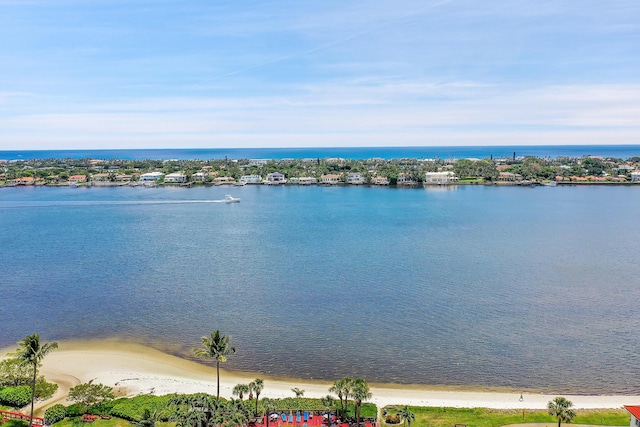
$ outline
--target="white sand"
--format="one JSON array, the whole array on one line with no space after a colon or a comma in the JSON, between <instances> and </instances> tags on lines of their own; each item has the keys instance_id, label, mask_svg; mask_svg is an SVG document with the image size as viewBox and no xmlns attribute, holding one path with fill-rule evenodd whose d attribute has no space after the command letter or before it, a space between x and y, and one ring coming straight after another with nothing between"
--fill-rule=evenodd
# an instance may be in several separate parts
<instances>
[{"instance_id":1,"label":"white sand","mask_svg":"<svg viewBox=\"0 0 640 427\"><path fill-rule=\"evenodd\" d=\"M41 408L65 399L69 387L92 380L113 387L119 395L128 396L151 393L158 395L173 393L187 393L204 392L216 395L216 379L215 368L166 354L151 348L135 344L107 341L91 341L87 342L61 342L58 349L47 356L41 371L49 380L60 384L60 389L54 398L44 402ZM524 392L520 402L520 392L463 390L414 386L371 384L372 401L380 407L396 404L422 406L483 407L501 409L544 409L549 401L558 396ZM265 385L261 397L281 398L295 396L290 389L296 387L305 390L305 397L321 397L327 395L331 383L299 379L275 378L259 374L230 372L221 370L221 397L231 397L232 388L238 383L248 383L257 377L263 378ZM619 408L623 406L640 404L640 396L578 396L562 394L579 409L596 408ZM10 348L0 352L0 357L16 349Z\"/></svg>"}]
</instances>

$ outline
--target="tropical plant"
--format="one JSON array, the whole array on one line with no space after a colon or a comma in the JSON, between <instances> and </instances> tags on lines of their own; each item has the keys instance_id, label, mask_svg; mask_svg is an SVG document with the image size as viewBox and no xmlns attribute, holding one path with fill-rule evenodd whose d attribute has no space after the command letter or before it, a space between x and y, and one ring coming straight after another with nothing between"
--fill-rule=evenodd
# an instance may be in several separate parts
<instances>
[{"instance_id":1,"label":"tropical plant","mask_svg":"<svg viewBox=\"0 0 640 427\"><path fill-rule=\"evenodd\" d=\"M238 396L240 400L243 400L244 395L250 392L249 387L249 386L245 384L238 384L233 388L232 393L233 395Z\"/></svg>"},{"instance_id":2,"label":"tropical plant","mask_svg":"<svg viewBox=\"0 0 640 427\"><path fill-rule=\"evenodd\" d=\"M269 426L271 411L277 408L277 402L272 399L268 398L263 398L262 403L265 412L266 426L266 427L270 427Z\"/></svg>"},{"instance_id":3,"label":"tropical plant","mask_svg":"<svg viewBox=\"0 0 640 427\"><path fill-rule=\"evenodd\" d=\"M85 406L89 406L114 399L115 395L111 387L97 383L95 384L90 381L90 382L78 385L70 389L67 399L73 401L78 402Z\"/></svg>"},{"instance_id":4,"label":"tropical plant","mask_svg":"<svg viewBox=\"0 0 640 427\"><path fill-rule=\"evenodd\" d=\"M33 367L31 403L30 416L30 420L33 420L34 405L36 389L36 384L38 368L41 364L44 357L52 351L58 348L58 344L55 342L41 344L39 334L35 333L28 336L18 343L19 348L14 352L9 355Z\"/></svg>"},{"instance_id":5,"label":"tropical plant","mask_svg":"<svg viewBox=\"0 0 640 427\"><path fill-rule=\"evenodd\" d=\"M403 422L405 426L408 422L409 427L411 426L411 422L415 421L416 418L414 413L411 412L408 406L405 405L402 409L398 411L398 415L403 421Z\"/></svg>"},{"instance_id":6,"label":"tropical plant","mask_svg":"<svg viewBox=\"0 0 640 427\"><path fill-rule=\"evenodd\" d=\"M341 412L343 416L347 414L348 408L348 399L351 392L352 385L353 379L349 377L345 377L335 381L333 385L329 390L329 391L337 394L340 400L341 406Z\"/></svg>"},{"instance_id":7,"label":"tropical plant","mask_svg":"<svg viewBox=\"0 0 640 427\"><path fill-rule=\"evenodd\" d=\"M29 404L31 397L31 386L17 386L15 387L9 387L0 389L0 404L6 405L10 406L14 408L21 408Z\"/></svg>"},{"instance_id":8,"label":"tropical plant","mask_svg":"<svg viewBox=\"0 0 640 427\"><path fill-rule=\"evenodd\" d=\"M220 399L220 363L226 361L228 357L236 352L236 348L230 345L230 336L222 335L218 329L215 332L211 333L210 337L202 337L202 347L194 348L193 352L197 357L214 359L216 362L217 384L217 398Z\"/></svg>"},{"instance_id":9,"label":"tropical plant","mask_svg":"<svg viewBox=\"0 0 640 427\"><path fill-rule=\"evenodd\" d=\"M356 425L359 425L362 402L368 400L372 397L372 394L367 383L363 378L357 378L352 381L352 386L351 393L353 398L355 402L355 409Z\"/></svg>"},{"instance_id":10,"label":"tropical plant","mask_svg":"<svg viewBox=\"0 0 640 427\"><path fill-rule=\"evenodd\" d=\"M66 407L61 404L55 404L47 409L44 415L45 421L47 425L52 425L57 422L63 420L67 415Z\"/></svg>"},{"instance_id":11,"label":"tropical plant","mask_svg":"<svg viewBox=\"0 0 640 427\"><path fill-rule=\"evenodd\" d=\"M557 397L548 403L548 411L550 415L555 416L558 420L558 427L560 427L562 422L570 423L576 415L575 411L570 408L573 406L572 402L563 397Z\"/></svg>"},{"instance_id":12,"label":"tropical plant","mask_svg":"<svg viewBox=\"0 0 640 427\"><path fill-rule=\"evenodd\" d=\"M300 398L304 396L305 390L301 390L300 388L296 387L294 388L291 389L291 390L295 395L296 398Z\"/></svg>"},{"instance_id":13,"label":"tropical plant","mask_svg":"<svg viewBox=\"0 0 640 427\"><path fill-rule=\"evenodd\" d=\"M257 417L258 413L258 406L259 396L262 391L264 387L264 383L262 379L258 378L257 378L249 384L249 388L252 393L255 393L256 402L255 403L255 414Z\"/></svg>"}]
</instances>

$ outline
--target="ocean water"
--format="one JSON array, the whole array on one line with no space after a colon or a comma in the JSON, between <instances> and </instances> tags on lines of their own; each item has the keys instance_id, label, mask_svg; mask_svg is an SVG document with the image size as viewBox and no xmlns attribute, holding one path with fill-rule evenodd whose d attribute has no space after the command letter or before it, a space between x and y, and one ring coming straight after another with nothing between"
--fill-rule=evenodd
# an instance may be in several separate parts
<instances>
[{"instance_id":1,"label":"ocean water","mask_svg":"<svg viewBox=\"0 0 640 427\"><path fill-rule=\"evenodd\" d=\"M271 374L332 380L345 375L365 377L368 381L473 386L500 386L568 393L640 393L640 319L636 314L640 291L640 226L640 186L535 188L464 186L443 188L295 187L246 186L190 188L0 188L0 293L4 305L0 317L0 348L11 345L36 330L46 340L116 337L137 340L184 355L200 343L200 337L218 329L231 336L238 352L225 367ZM237 204L214 203L228 192L243 200Z\"/></svg>"},{"instance_id":2,"label":"ocean water","mask_svg":"<svg viewBox=\"0 0 640 427\"><path fill-rule=\"evenodd\" d=\"M558 157L579 157L590 155L626 159L640 155L640 145L595 145L587 146L565 145L542 145L538 146L458 146L448 147L442 146L410 147L347 147L285 148L238 148L216 149L153 149L87 150L32 150L0 151L0 160L18 160L60 158L127 159L183 159L198 159L202 160L219 159L254 159L259 158L274 159L295 158L293 159L337 157L355 159L382 158L386 159L401 158L434 159L485 158L509 158L513 156Z\"/></svg>"}]
</instances>

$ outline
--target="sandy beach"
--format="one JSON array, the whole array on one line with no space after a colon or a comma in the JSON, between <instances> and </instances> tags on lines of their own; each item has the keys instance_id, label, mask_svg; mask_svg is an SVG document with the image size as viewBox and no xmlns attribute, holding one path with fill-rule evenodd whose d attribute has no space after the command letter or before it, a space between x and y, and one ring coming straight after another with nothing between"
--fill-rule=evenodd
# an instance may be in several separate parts
<instances>
[{"instance_id":1,"label":"sandy beach","mask_svg":"<svg viewBox=\"0 0 640 427\"><path fill-rule=\"evenodd\" d=\"M113 387L120 396L130 396L151 393L158 395L174 393L190 393L203 392L216 394L216 376L214 367L173 356L143 345L110 341L91 341L87 342L61 342L58 349L47 356L40 371L49 380L61 385L54 398L42 403L41 408L64 401L70 387L92 380ZM381 407L388 405L401 404L420 406L483 407L501 409L543 409L556 394L527 393L516 391L491 391L430 387L414 385L370 384L373 397L371 401ZM305 397L321 397L328 394L329 382L290 378L275 378L259 374L221 371L221 396L232 397L232 389L236 384L249 382L258 377L263 378L265 386L261 397L281 398L294 396L290 388L296 387L305 390ZM579 409L602 408L619 408L625 405L640 404L640 396L568 395L563 394ZM6 348L0 353L2 357L16 348Z\"/></svg>"}]
</instances>

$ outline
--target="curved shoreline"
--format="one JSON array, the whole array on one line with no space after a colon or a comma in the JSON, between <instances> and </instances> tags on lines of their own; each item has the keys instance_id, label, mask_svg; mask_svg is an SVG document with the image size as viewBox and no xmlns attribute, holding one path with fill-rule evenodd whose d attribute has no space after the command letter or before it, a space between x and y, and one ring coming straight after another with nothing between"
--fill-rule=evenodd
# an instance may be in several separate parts
<instances>
[{"instance_id":1,"label":"curved shoreline","mask_svg":"<svg viewBox=\"0 0 640 427\"><path fill-rule=\"evenodd\" d=\"M94 341L64 341L59 343L59 349L49 354L45 360L41 370L48 380L58 383L60 387L54 398L42 403L41 408L64 401L69 389L75 385L93 380L113 387L118 395L127 396L146 394L194 393L199 392L216 394L216 383L215 368L168 354L145 345L109 340ZM371 383L372 401L380 407L397 404L416 406L479 407L499 409L544 409L556 395L523 391L520 402L520 391L490 389L482 390L470 388ZM221 370L220 387L222 396L228 398L232 396L231 391L236 384L249 382L258 377L265 379L265 386L261 396L275 398L292 397L291 388L296 387L305 390L305 397L319 398L327 395L331 382L291 378L273 377L256 373ZM564 395L579 409L617 408L640 403L640 397L628 395ZM13 348L1 349L0 357L4 358Z\"/></svg>"}]
</instances>

